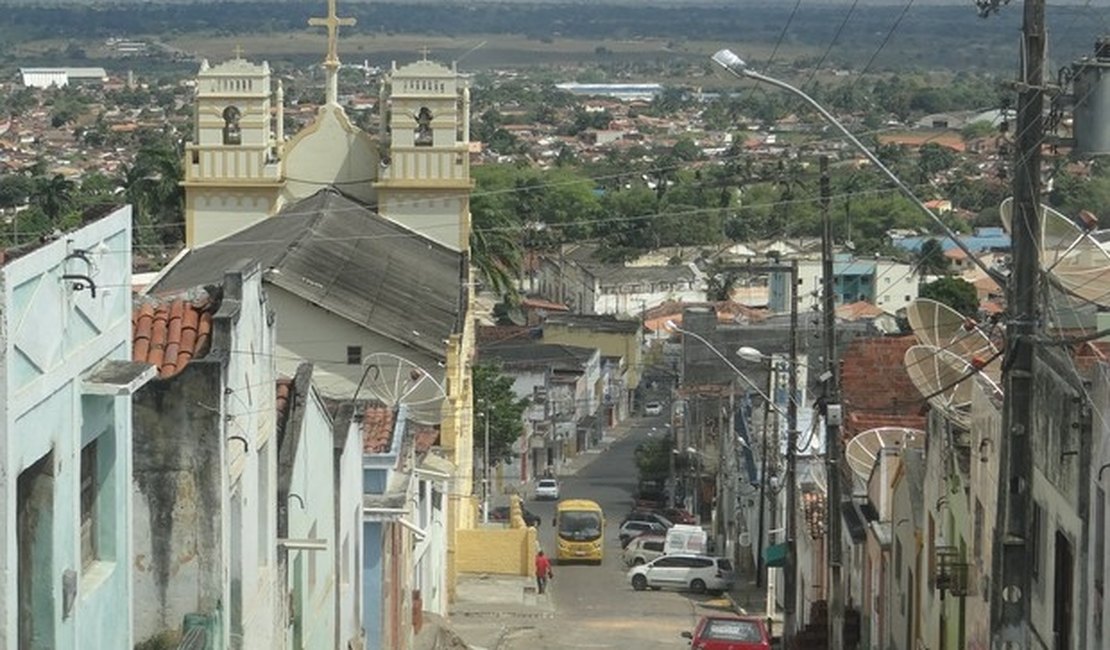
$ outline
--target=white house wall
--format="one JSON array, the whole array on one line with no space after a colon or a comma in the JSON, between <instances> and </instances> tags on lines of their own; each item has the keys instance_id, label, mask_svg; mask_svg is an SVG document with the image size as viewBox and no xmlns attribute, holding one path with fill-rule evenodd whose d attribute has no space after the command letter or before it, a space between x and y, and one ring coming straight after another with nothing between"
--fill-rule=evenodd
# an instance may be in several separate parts
<instances>
[{"instance_id":1,"label":"white house wall","mask_svg":"<svg viewBox=\"0 0 1110 650\"><path fill-rule=\"evenodd\" d=\"M335 499L338 504L337 523L338 538L340 542L337 554L340 577L337 595L336 622L339 638L339 647L345 648L348 640L362 637L361 581L362 539L362 504L363 484L362 463L363 457L362 438L349 432L345 437L338 464L339 472L337 487L339 493ZM323 404L318 404L317 408L327 410Z\"/></svg>"},{"instance_id":2,"label":"white house wall","mask_svg":"<svg viewBox=\"0 0 1110 650\"><path fill-rule=\"evenodd\" d=\"M234 500L238 481L240 523L235 522L236 507L233 502L231 527L240 529L241 549L231 548L233 575L237 552L242 576L242 622L244 649L269 650L277 645L279 624L276 551L276 472L277 442L274 438L276 406L276 379L274 355L267 353L274 348L274 325L269 321L270 309L262 288L261 274L256 267L251 273L244 273L238 317L233 328L226 370L225 406L226 410L230 480ZM250 444L241 444L232 436L243 436ZM236 535L230 535L231 543L236 540Z\"/></svg>"},{"instance_id":3,"label":"white house wall","mask_svg":"<svg viewBox=\"0 0 1110 650\"><path fill-rule=\"evenodd\" d=\"M336 575L334 557L350 546L352 539L336 540L334 478L335 467L331 423L321 405L309 398L310 405L304 416L290 484L290 498L284 506L288 508L288 536L293 539L319 540L325 542L326 550L289 549L288 554L288 588L293 597L293 617L298 618L302 636L301 645L290 648L320 648L335 647L336 606L336 586L344 582L349 583L354 568L349 564L340 566L341 576Z\"/></svg>"},{"instance_id":4,"label":"white house wall","mask_svg":"<svg viewBox=\"0 0 1110 650\"><path fill-rule=\"evenodd\" d=\"M294 376L298 364L305 360L314 364L314 384L323 396L341 399L351 399L365 370L362 364L347 364L347 346L361 346L363 357L376 352L392 353L419 365L442 385L444 373L437 360L422 352L402 345L391 339L374 333L346 319L335 316L308 302L270 284L269 295L274 311L281 316L277 337L278 356L277 367L279 372L288 376ZM370 397L364 393L361 398Z\"/></svg>"},{"instance_id":5,"label":"white house wall","mask_svg":"<svg viewBox=\"0 0 1110 650\"><path fill-rule=\"evenodd\" d=\"M101 219L4 265L0 271L3 299L0 321L3 361L0 365L0 534L0 648L19 648L19 619L31 612L40 619L36 628L42 646L61 649L131 647L131 550L129 482L131 450L130 398L83 395L81 377L104 360L130 360L131 208L126 206ZM51 507L37 509L38 525L34 544L24 552L50 554L35 561L46 573L34 572L40 591L30 604L18 599L19 558L17 504L20 473L52 452L44 499ZM84 567L80 553L80 463L82 447L96 437L98 441L97 479L101 485L95 512L99 519L97 559ZM96 274L97 296L60 277L63 273ZM90 263L64 257L76 248L89 251ZM71 574L73 591L62 587Z\"/></svg>"}]
</instances>

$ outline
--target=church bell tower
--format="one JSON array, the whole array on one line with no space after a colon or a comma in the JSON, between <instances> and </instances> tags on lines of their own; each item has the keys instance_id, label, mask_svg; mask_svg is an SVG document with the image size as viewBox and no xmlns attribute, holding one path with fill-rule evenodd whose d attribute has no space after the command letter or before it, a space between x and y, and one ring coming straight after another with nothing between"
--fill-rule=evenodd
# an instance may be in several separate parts
<instances>
[{"instance_id":1,"label":"church bell tower","mask_svg":"<svg viewBox=\"0 0 1110 650\"><path fill-rule=\"evenodd\" d=\"M279 162L279 143L274 133L274 121L280 124L283 117L279 98L276 117L271 114L271 78L268 63L255 64L238 57L213 67L204 61L197 77L194 125L194 141L186 144L184 168L186 243L191 248L218 239L272 214L276 209L282 183Z\"/></svg>"},{"instance_id":2,"label":"church bell tower","mask_svg":"<svg viewBox=\"0 0 1110 650\"><path fill-rule=\"evenodd\" d=\"M379 214L454 250L468 251L470 226L469 197L473 184L469 172L469 90L467 82L456 70L425 59L398 68L395 63L382 88L383 123L381 168L376 186Z\"/></svg>"}]
</instances>

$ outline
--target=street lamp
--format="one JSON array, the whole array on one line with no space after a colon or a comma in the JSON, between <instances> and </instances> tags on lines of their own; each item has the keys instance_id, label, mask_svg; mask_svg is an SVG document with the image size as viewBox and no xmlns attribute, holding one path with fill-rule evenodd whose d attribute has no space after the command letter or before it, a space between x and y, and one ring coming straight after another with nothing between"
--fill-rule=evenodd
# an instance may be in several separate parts
<instances>
[{"instance_id":1,"label":"street lamp","mask_svg":"<svg viewBox=\"0 0 1110 650\"><path fill-rule=\"evenodd\" d=\"M796 544L796 520L797 498L796 478L797 430L797 370L795 366L797 354L797 340L792 331L790 346L791 365L789 367L787 413L787 442L785 476L786 498L786 519L785 523L786 549L784 564L784 614L783 637L785 650L794 650L794 637L796 633L796 615L798 574ZM754 348L745 346L737 350L737 355L746 359L763 360L767 357ZM762 498L766 480L765 475L761 483L761 521L763 504ZM775 403L765 397L769 405ZM762 544L762 530L760 530L760 541ZM768 610L768 618L772 614Z\"/></svg>"},{"instance_id":2,"label":"street lamp","mask_svg":"<svg viewBox=\"0 0 1110 650\"><path fill-rule=\"evenodd\" d=\"M787 513L794 513L796 497L794 486L794 468L795 446L797 442L797 430L796 372L791 372L790 397L785 414L777 403L727 357L702 335L682 328L672 320L667 320L664 327L669 331L674 331L693 338L703 344L719 358L741 379L764 400L767 405L786 420L788 425L787 478L790 482L787 489ZM793 595L796 591L796 582L793 529L788 523L787 544L787 575L785 593L784 620L785 636L790 639L794 632L794 616ZM797 300L792 298L791 329L791 356L796 358L796 336ZM737 350L737 355L743 358L764 358L757 349L745 346ZM792 293L796 297L796 265L791 273L793 286ZM768 454L765 443L761 460L764 464ZM761 513L764 506L763 502L764 492L761 486ZM737 436L729 435L728 441L737 440ZM762 542L762 531L759 531L760 543Z\"/></svg>"},{"instance_id":3,"label":"street lamp","mask_svg":"<svg viewBox=\"0 0 1110 650\"><path fill-rule=\"evenodd\" d=\"M987 267L953 231L931 210L890 170L882 163L876 155L863 144L827 110L811 97L801 90L787 83L752 70L744 60L727 48L718 51L711 57L712 61L736 77L766 83L791 93L802 99L822 115L824 119L835 128L878 169L891 180L900 191L953 241L957 247L985 273L1004 287L1007 279L999 273Z\"/></svg>"},{"instance_id":4,"label":"street lamp","mask_svg":"<svg viewBox=\"0 0 1110 650\"><path fill-rule=\"evenodd\" d=\"M684 329L678 325L672 320L667 320L665 323L666 330L680 333L691 337L697 340L703 344L720 359L741 379L764 400L770 404L775 404L760 387L749 377L733 364L731 360L716 348L713 344L700 334L689 330ZM742 348L739 350L750 349L755 350L753 348Z\"/></svg>"}]
</instances>

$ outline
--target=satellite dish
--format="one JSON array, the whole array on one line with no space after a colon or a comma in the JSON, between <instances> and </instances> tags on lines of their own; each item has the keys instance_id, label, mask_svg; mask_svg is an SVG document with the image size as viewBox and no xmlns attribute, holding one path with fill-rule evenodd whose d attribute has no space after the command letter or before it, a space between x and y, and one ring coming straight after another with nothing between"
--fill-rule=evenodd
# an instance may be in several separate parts
<instances>
[{"instance_id":1,"label":"satellite dish","mask_svg":"<svg viewBox=\"0 0 1110 650\"><path fill-rule=\"evenodd\" d=\"M942 303L929 299L919 298L907 307L907 317L917 341L922 345L932 346L951 352L976 367L980 368L992 381L997 382L1001 374L1001 362L987 362L997 358L997 348L973 320L964 316Z\"/></svg>"},{"instance_id":2,"label":"satellite dish","mask_svg":"<svg viewBox=\"0 0 1110 650\"><path fill-rule=\"evenodd\" d=\"M441 409L446 393L440 383L426 370L414 363L400 356L389 353L372 353L363 360L367 370L361 387L375 398L391 407L406 405L408 419L427 425L439 425L442 419Z\"/></svg>"},{"instance_id":3,"label":"satellite dish","mask_svg":"<svg viewBox=\"0 0 1110 650\"><path fill-rule=\"evenodd\" d=\"M970 427L970 410L974 389L983 390L992 400L999 401L1002 394L996 383L975 369L972 365L952 352L930 345L918 345L910 348L905 352L904 362L907 372L915 386L934 408L940 410L953 422L965 429Z\"/></svg>"},{"instance_id":4,"label":"satellite dish","mask_svg":"<svg viewBox=\"0 0 1110 650\"><path fill-rule=\"evenodd\" d=\"M895 427L880 427L867 430L853 437L845 447L845 455L850 467L859 478L868 479L875 462L884 448L921 448L924 444L925 432L915 429Z\"/></svg>"},{"instance_id":5,"label":"satellite dish","mask_svg":"<svg viewBox=\"0 0 1110 650\"><path fill-rule=\"evenodd\" d=\"M1106 238L1106 231L1095 232L1093 219L1083 227L1073 219L1050 207L1042 205L1040 243L1042 268L1060 289L1080 299L1102 306L1110 306L1110 245L1099 240ZM1000 216L1006 230L1012 234L1013 198L1007 198L1000 204Z\"/></svg>"}]
</instances>

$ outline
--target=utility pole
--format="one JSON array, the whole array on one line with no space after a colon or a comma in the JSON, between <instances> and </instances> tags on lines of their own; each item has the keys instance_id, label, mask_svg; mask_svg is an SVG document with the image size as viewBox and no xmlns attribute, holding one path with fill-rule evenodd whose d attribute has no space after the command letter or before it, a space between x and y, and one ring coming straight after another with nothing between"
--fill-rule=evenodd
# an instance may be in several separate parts
<instances>
[{"instance_id":1,"label":"utility pole","mask_svg":"<svg viewBox=\"0 0 1110 650\"><path fill-rule=\"evenodd\" d=\"M1022 650L1030 647L1031 579L1029 560L1034 531L1031 526L1033 463L1031 439L1032 429L1034 339L1038 317L1038 296L1037 287L1039 264L1038 236L1040 229L1041 146L1044 134L1045 0L1025 0L1022 31L1021 66L1015 135L1016 160L1013 169L1012 269L1007 288L1008 319L1004 368L1004 388L1003 422L1000 450L1000 474L994 548L1002 551L994 553L991 607L992 646Z\"/></svg>"},{"instance_id":2,"label":"utility pole","mask_svg":"<svg viewBox=\"0 0 1110 650\"><path fill-rule=\"evenodd\" d=\"M768 446L769 424L772 412L770 403L765 403L764 414L762 425L759 497L758 530L756 541L756 566L755 587L761 587L763 578L763 555L765 547L764 540L765 534L766 490L768 479L767 475L768 457ZM774 399L776 385L774 381L774 373L771 360L767 361L769 382L767 395Z\"/></svg>"},{"instance_id":3,"label":"utility pole","mask_svg":"<svg viewBox=\"0 0 1110 650\"><path fill-rule=\"evenodd\" d=\"M798 271L797 260L792 260L790 273L791 289L789 361L787 416L787 446L785 476L786 486L786 544L784 594L784 617L783 644L784 650L794 650L797 630L796 610L798 573L796 539L797 503L796 470L796 461L798 432L797 427L797 340L798 318Z\"/></svg>"},{"instance_id":4,"label":"utility pole","mask_svg":"<svg viewBox=\"0 0 1110 650\"><path fill-rule=\"evenodd\" d=\"M826 533L828 620L828 650L843 650L844 612L844 593L840 504L842 499L841 446L840 434L841 412L839 400L835 329L835 286L833 256L832 222L829 207L831 195L827 156L820 156L820 203L823 223L822 240L823 307L826 374L824 378L825 443L826 473L828 489L826 509Z\"/></svg>"}]
</instances>

